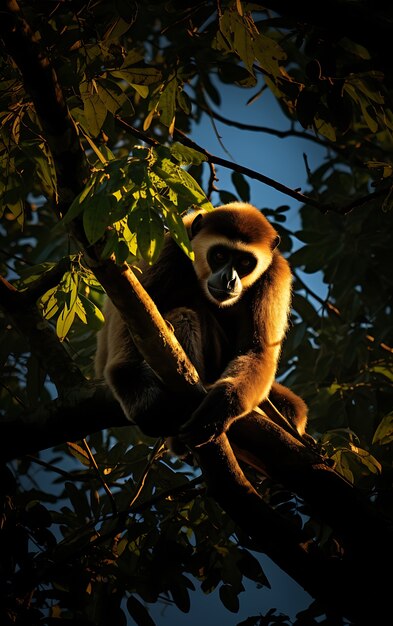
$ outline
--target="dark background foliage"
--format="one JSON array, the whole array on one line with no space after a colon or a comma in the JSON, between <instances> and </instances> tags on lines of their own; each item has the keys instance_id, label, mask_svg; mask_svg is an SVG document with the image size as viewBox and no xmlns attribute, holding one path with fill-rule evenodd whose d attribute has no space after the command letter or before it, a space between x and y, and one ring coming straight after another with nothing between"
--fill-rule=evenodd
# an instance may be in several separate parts
<instances>
[{"instance_id":1,"label":"dark background foliage","mask_svg":"<svg viewBox=\"0 0 393 626\"><path fill-rule=\"evenodd\" d=\"M281 248L295 272L292 321L281 358L280 378L306 400L310 408L309 430L338 472L357 487L386 518L392 516L392 275L391 270L392 150L391 71L388 56L392 13L361 1L326 3L319 17L303 2L292 16L290 3L197 2L39 2L20 2L22 14L57 75L68 110L90 164L84 193L75 200L56 173L50 136L64 132L52 118L45 129L31 93L40 90L39 74L22 75L5 36L2 41L0 111L1 274L20 291L34 287L40 315L48 320L68 361L57 353L43 355L27 341L29 308L15 316L6 298L2 298L0 353L2 369L0 396L2 421L7 425L24 413L39 421L42 409L56 397L69 399L79 390L70 379L74 367L91 381L96 332L102 325L103 292L65 228L72 218L81 218L88 242L93 245L112 226L104 254L133 262L138 255L155 262L166 225L188 251L177 210L236 200L253 201L253 185L266 183L284 194L280 205L260 207L282 235ZM258 550L206 492L199 469L174 457L131 427L105 428L84 439L52 446L44 451L29 450L22 431L12 443L3 439L2 450L11 445L16 457L2 468L1 580L4 624L101 624L155 624L148 610L153 604L170 603L187 614L201 589L206 595L216 590L233 624L315 623L322 615L328 624L330 616L313 602L291 622L279 607L261 606L259 614L239 622L239 597L248 578L258 588L269 584L257 554ZM250 170L227 154L214 155L206 151L197 129L208 116L213 122L254 132L255 150L263 152L263 132L281 137L282 171L278 180L270 180L257 166ZM323 551L340 553L328 525L314 518L304 501L248 467L247 472L265 501L300 527L310 525ZM286 140L304 139L323 149L323 159L314 170L301 152L308 179L304 194L286 182L292 161L286 156ZM247 95L249 106L260 111L261 126L249 124L224 117L223 95L228 88ZM264 116L264 97L269 89L278 101L287 130L277 129ZM217 167L233 172L224 185L215 179ZM50 272L58 272L52 283L47 282ZM348 623L336 614L334 623ZM59 221L67 205L68 217Z\"/></svg>"}]
</instances>

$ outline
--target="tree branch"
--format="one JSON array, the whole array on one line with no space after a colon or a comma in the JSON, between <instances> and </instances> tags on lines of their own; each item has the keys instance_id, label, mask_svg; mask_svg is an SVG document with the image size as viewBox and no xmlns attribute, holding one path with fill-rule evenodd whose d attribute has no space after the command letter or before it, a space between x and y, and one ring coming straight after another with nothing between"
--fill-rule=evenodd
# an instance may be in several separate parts
<instances>
[{"instance_id":1,"label":"tree branch","mask_svg":"<svg viewBox=\"0 0 393 626\"><path fill-rule=\"evenodd\" d=\"M329 208L314 199L288 187L277 181L261 173L223 158L213 155L188 137L180 130L175 128L174 136L179 138L185 144L197 150L206 156L209 163L213 163L243 174L267 185L286 195L291 197L303 204L308 204L315 207L324 212L328 212ZM118 123L139 139L153 146L158 145L158 142L118 117L116 118Z\"/></svg>"},{"instance_id":2,"label":"tree branch","mask_svg":"<svg viewBox=\"0 0 393 626\"><path fill-rule=\"evenodd\" d=\"M29 412L21 413L18 417L2 421L1 425L0 450L0 457L3 462L28 454L34 454L41 450L70 441L80 440L92 433L108 428L130 425L127 421L121 408L103 385L84 381L58 398ZM62 361L59 361L59 368L63 368Z\"/></svg>"}]
</instances>

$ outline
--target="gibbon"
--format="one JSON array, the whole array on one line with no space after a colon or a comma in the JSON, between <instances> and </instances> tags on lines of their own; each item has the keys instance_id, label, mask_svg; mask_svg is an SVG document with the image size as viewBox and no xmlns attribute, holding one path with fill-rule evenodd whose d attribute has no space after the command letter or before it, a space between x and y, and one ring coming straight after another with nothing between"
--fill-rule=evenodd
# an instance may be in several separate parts
<instances>
[{"instance_id":1,"label":"gibbon","mask_svg":"<svg viewBox=\"0 0 393 626\"><path fill-rule=\"evenodd\" d=\"M291 271L288 263L277 249L280 239L278 233L261 212L251 204L234 202L219 207L210 212L198 211L184 218L195 258L192 262L168 234L158 261L152 266L142 265L141 283L153 299L164 318L172 325L177 338L198 372L207 390L206 396L195 406L195 400L168 391L155 373L140 355L120 314L108 299L105 306L106 323L99 334L96 357L96 375L105 379L128 419L137 424L145 435L170 437L177 436L193 445L202 445L228 429L232 423L259 406L267 415L271 415L271 402L297 430L300 435L304 435L307 419L307 408L303 400L287 388L274 381L282 344L287 329L291 298Z\"/></svg>"}]
</instances>

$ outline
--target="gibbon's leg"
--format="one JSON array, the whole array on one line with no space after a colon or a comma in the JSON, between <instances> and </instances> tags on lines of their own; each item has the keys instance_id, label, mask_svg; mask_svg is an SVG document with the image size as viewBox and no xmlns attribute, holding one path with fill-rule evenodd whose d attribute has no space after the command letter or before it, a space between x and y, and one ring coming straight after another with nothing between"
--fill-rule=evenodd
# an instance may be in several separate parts
<instances>
[{"instance_id":1,"label":"gibbon's leg","mask_svg":"<svg viewBox=\"0 0 393 626\"><path fill-rule=\"evenodd\" d=\"M165 320L172 326L176 337L190 360L196 369L202 381L204 381L205 375L205 370L203 352L203 343L200 319L197 313L191 309L185 307L181 307L173 310L165 316Z\"/></svg>"},{"instance_id":2,"label":"gibbon's leg","mask_svg":"<svg viewBox=\"0 0 393 626\"><path fill-rule=\"evenodd\" d=\"M96 375L102 374L106 382L121 406L127 418L132 422L141 423L143 432L150 435L150 429L148 409L153 406L160 393L162 385L155 373L145 362L136 347L129 331L116 310L111 308L107 323L103 330L107 327L106 336L99 336L98 341L96 360ZM152 437L161 433L151 432ZM102 362L105 358L106 362L102 370ZM104 350L107 355L102 356Z\"/></svg>"},{"instance_id":3,"label":"gibbon's leg","mask_svg":"<svg viewBox=\"0 0 393 626\"><path fill-rule=\"evenodd\" d=\"M144 360L137 349L127 328L123 323L116 327L116 341L108 346L108 359L104 371L104 376L113 393L120 403L128 419L136 423L144 434L155 437L173 435L177 433L179 427L189 416L195 406L190 406L190 399L182 395L168 391L153 370ZM184 308L179 308L168 313L165 317L173 328L176 336L199 373L203 376L203 363L201 330L198 317L194 311Z\"/></svg>"},{"instance_id":4,"label":"gibbon's leg","mask_svg":"<svg viewBox=\"0 0 393 626\"><path fill-rule=\"evenodd\" d=\"M288 388L275 381L273 384L269 394L269 399L274 406L296 429L300 435L304 436L307 422L307 415L308 409L306 403L292 391ZM277 421L277 416L274 410L267 400L261 403L260 407L273 421Z\"/></svg>"}]
</instances>

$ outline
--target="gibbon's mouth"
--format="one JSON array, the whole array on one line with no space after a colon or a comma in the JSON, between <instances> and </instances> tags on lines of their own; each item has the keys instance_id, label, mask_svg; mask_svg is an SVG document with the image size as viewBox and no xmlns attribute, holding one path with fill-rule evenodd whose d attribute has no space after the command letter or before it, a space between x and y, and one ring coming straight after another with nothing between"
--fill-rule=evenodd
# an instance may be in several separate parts
<instances>
[{"instance_id":1,"label":"gibbon's mouth","mask_svg":"<svg viewBox=\"0 0 393 626\"><path fill-rule=\"evenodd\" d=\"M234 299L235 299L239 296L241 292L238 290L233 291L223 290L215 288L210 285L209 284L208 289L211 295L212 295L214 299L220 302L228 301Z\"/></svg>"}]
</instances>

